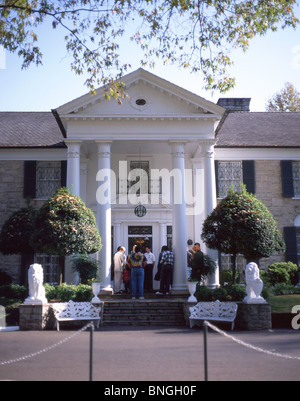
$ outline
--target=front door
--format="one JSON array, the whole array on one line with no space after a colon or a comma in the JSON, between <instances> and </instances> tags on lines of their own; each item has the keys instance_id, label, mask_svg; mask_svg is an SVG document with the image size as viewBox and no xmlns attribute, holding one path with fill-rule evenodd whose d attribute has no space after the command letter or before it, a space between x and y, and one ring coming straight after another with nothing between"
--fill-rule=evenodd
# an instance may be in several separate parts
<instances>
[{"instance_id":1,"label":"front door","mask_svg":"<svg viewBox=\"0 0 300 401\"><path fill-rule=\"evenodd\" d=\"M142 253L145 253L145 249L148 245L152 250L152 226L129 226L128 229L128 252L131 253L134 245L139 245Z\"/></svg>"}]
</instances>

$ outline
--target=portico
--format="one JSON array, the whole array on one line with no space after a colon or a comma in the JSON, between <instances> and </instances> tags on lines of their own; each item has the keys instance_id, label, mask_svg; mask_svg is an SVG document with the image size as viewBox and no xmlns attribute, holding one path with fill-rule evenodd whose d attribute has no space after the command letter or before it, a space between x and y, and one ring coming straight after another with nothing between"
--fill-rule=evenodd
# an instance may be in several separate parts
<instances>
[{"instance_id":1,"label":"portico","mask_svg":"<svg viewBox=\"0 0 300 401\"><path fill-rule=\"evenodd\" d=\"M67 185L73 188L73 192L83 198L88 206L95 212L103 246L98 256L102 263L102 286L104 291L111 291L110 270L112 253L119 244L129 248L130 227L148 227L148 234L143 236L151 240L153 251L158 257L161 246L172 243L175 256L174 281L173 291L177 293L186 293L187 255L187 239L200 243L202 222L216 205L216 191L214 165L215 129L223 114L225 109L141 69L123 77L129 97L124 100L122 105L103 99L103 90L99 89L96 96L86 95L58 108L57 112L66 130L67 160ZM209 286L218 286L218 272L210 278ZM217 255L209 249L205 251L217 261ZM139 205L142 213L134 213Z\"/></svg>"}]
</instances>

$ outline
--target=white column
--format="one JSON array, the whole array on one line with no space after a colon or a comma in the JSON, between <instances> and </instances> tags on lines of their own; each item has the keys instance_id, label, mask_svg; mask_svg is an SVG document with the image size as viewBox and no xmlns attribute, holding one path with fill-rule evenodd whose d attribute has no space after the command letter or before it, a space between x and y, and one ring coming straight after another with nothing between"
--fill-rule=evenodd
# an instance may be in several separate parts
<instances>
[{"instance_id":1,"label":"white column","mask_svg":"<svg viewBox=\"0 0 300 401\"><path fill-rule=\"evenodd\" d=\"M101 277L101 290L105 292L112 292L111 281L111 257L112 253L111 234L111 204L109 200L111 199L111 178L110 174L111 162L111 141L96 141L98 148L98 172L105 171L106 176L104 181L98 181L98 187L105 184L106 190L106 201L101 203L101 200L97 199L97 223L102 242L102 248L99 254L99 259L101 263L102 272Z\"/></svg>"},{"instance_id":2,"label":"white column","mask_svg":"<svg viewBox=\"0 0 300 401\"><path fill-rule=\"evenodd\" d=\"M194 229L194 242L202 243L201 235L202 233L202 226L204 221L205 215L205 211L204 204L205 206L204 197L204 175L203 160L199 158L195 159L191 159L192 164L193 168L193 185L194 195L196 198L196 203L194 209L193 219Z\"/></svg>"},{"instance_id":3,"label":"white column","mask_svg":"<svg viewBox=\"0 0 300 401\"><path fill-rule=\"evenodd\" d=\"M167 245L167 224L165 223L160 223L160 242L159 242L161 246L162 248L162 246ZM161 248L160 247L159 252L161 251Z\"/></svg>"},{"instance_id":4,"label":"white column","mask_svg":"<svg viewBox=\"0 0 300 401\"><path fill-rule=\"evenodd\" d=\"M173 197L173 248L175 259L172 293L187 293L187 239L186 216L185 189L185 163L184 152L185 142L170 142L172 149L172 168L176 178L173 181L173 189L172 193Z\"/></svg>"},{"instance_id":5,"label":"white column","mask_svg":"<svg viewBox=\"0 0 300 401\"><path fill-rule=\"evenodd\" d=\"M88 160L86 159L82 160L81 158L80 169L80 188L81 198L86 204L87 200L87 185L88 167Z\"/></svg>"},{"instance_id":6,"label":"white column","mask_svg":"<svg viewBox=\"0 0 300 401\"><path fill-rule=\"evenodd\" d=\"M113 250L114 254L116 252L118 247L120 246L124 246L123 242L122 244L121 241L121 224L118 223L113 225L114 231L114 239ZM128 250L127 251L128 253Z\"/></svg>"},{"instance_id":7,"label":"white column","mask_svg":"<svg viewBox=\"0 0 300 401\"><path fill-rule=\"evenodd\" d=\"M67 186L75 195L80 196L80 153L81 141L71 141L65 140L68 148L67 155Z\"/></svg>"},{"instance_id":8,"label":"white column","mask_svg":"<svg viewBox=\"0 0 300 401\"><path fill-rule=\"evenodd\" d=\"M215 141L211 142L205 142L201 144L204 156L204 169L205 199L205 211L206 217L213 211L217 204L216 188L215 165L214 155L214 151ZM214 273L208 277L208 281L207 284L209 288L215 288L219 286L219 278L218 255L218 250L207 249L207 253L216 263L217 267Z\"/></svg>"}]
</instances>

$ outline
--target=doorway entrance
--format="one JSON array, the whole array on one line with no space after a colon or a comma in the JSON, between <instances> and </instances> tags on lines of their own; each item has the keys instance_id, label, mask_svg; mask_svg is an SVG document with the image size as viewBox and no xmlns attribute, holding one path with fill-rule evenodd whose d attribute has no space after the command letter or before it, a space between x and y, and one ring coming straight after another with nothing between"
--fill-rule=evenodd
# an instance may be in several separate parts
<instances>
[{"instance_id":1,"label":"doorway entrance","mask_svg":"<svg viewBox=\"0 0 300 401\"><path fill-rule=\"evenodd\" d=\"M145 253L145 249L148 245L152 250L152 242L153 244L152 233L153 233L152 226L129 226L128 229L128 249L129 253L131 253L134 245L139 245L142 253Z\"/></svg>"}]
</instances>

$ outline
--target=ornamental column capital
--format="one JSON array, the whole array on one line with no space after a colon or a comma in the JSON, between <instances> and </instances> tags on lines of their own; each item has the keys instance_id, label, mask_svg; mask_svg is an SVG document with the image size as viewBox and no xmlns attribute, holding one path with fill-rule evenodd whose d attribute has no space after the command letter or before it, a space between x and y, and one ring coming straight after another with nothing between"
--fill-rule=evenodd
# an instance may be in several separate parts
<instances>
[{"instance_id":1,"label":"ornamental column capital","mask_svg":"<svg viewBox=\"0 0 300 401\"><path fill-rule=\"evenodd\" d=\"M98 157L103 158L110 158L111 156L111 146L113 142L114 141L104 141L98 140L94 142L97 144L98 150Z\"/></svg>"},{"instance_id":2,"label":"ornamental column capital","mask_svg":"<svg viewBox=\"0 0 300 401\"><path fill-rule=\"evenodd\" d=\"M209 158L213 158L214 157L216 141L215 140L211 140L209 141L200 141L199 143L202 149L202 154L207 157Z\"/></svg>"},{"instance_id":3,"label":"ornamental column capital","mask_svg":"<svg viewBox=\"0 0 300 401\"><path fill-rule=\"evenodd\" d=\"M187 142L185 141L175 140L173 141L169 141L169 143L172 148L172 156L175 158L184 158L185 154L184 149Z\"/></svg>"},{"instance_id":4,"label":"ornamental column capital","mask_svg":"<svg viewBox=\"0 0 300 401\"><path fill-rule=\"evenodd\" d=\"M70 140L66 139L65 142L65 143L67 146L67 153L68 159L76 158L80 158L80 150L82 142L81 140Z\"/></svg>"}]
</instances>

